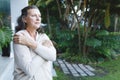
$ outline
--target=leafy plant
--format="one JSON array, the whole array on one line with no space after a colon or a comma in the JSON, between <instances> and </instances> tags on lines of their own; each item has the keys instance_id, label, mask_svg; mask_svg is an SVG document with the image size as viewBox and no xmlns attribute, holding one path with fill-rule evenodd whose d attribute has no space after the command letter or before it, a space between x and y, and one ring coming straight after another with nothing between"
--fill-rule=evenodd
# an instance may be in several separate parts
<instances>
[{"instance_id":1,"label":"leafy plant","mask_svg":"<svg viewBox=\"0 0 120 80\"><path fill-rule=\"evenodd\" d=\"M78 43L76 43L77 41L76 31L64 30L59 30L61 31L57 32L56 36L57 34L56 39L56 40L58 43L56 44L60 44L58 46L58 48L62 50L62 52L74 53L78 53L77 52L76 48L78 47Z\"/></svg>"},{"instance_id":2,"label":"leafy plant","mask_svg":"<svg viewBox=\"0 0 120 80\"><path fill-rule=\"evenodd\" d=\"M0 15L0 49L2 49L4 47L8 46L8 45L12 40L12 30L9 26L8 28L8 24L4 22L6 20L4 16L4 20L3 17L3 15Z\"/></svg>"},{"instance_id":3,"label":"leafy plant","mask_svg":"<svg viewBox=\"0 0 120 80\"><path fill-rule=\"evenodd\" d=\"M3 26L1 27L0 28L0 46L1 48L5 46L7 46L7 45L12 39L12 31L9 27Z\"/></svg>"},{"instance_id":4,"label":"leafy plant","mask_svg":"<svg viewBox=\"0 0 120 80\"><path fill-rule=\"evenodd\" d=\"M99 54L99 56L97 57L98 58L98 57L105 57L111 59L111 58L115 57L115 54L117 54L116 50L119 50L119 47L120 47L120 33L119 32L110 32L109 35L101 35L101 36L97 36L98 39L101 41L101 46L98 46L98 47L94 48L94 55L98 55ZM100 56L101 55L101 56Z\"/></svg>"}]
</instances>

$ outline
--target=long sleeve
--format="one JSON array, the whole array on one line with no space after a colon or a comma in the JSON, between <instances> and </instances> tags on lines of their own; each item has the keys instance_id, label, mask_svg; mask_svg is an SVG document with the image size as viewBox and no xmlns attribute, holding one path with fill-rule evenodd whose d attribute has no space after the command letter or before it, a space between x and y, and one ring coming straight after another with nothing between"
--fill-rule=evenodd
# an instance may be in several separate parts
<instances>
[{"instance_id":1,"label":"long sleeve","mask_svg":"<svg viewBox=\"0 0 120 80\"><path fill-rule=\"evenodd\" d=\"M42 36L40 36L38 40L40 39L39 43L38 44L36 49L35 50L36 53L46 60L51 61L55 61L56 59L56 50L54 46L48 47L44 46L40 43L42 43L42 41L46 40L50 40L46 34L42 34Z\"/></svg>"},{"instance_id":2,"label":"long sleeve","mask_svg":"<svg viewBox=\"0 0 120 80\"><path fill-rule=\"evenodd\" d=\"M16 64L28 75L31 76L33 76L43 63L45 62L44 59L43 60L40 56L36 55L32 58L32 56L31 56L29 48L26 46L18 44L14 44L13 48L14 46L14 50Z\"/></svg>"},{"instance_id":3,"label":"long sleeve","mask_svg":"<svg viewBox=\"0 0 120 80\"><path fill-rule=\"evenodd\" d=\"M40 55L40 56L46 60L55 61L56 59L56 51L54 47L50 47L50 48L40 45L39 44L35 50L36 53Z\"/></svg>"}]
</instances>

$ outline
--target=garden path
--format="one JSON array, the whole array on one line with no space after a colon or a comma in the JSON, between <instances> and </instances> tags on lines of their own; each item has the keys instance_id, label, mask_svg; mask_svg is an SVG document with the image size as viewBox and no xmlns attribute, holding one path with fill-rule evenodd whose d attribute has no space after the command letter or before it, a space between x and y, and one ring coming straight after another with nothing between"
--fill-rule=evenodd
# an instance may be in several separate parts
<instances>
[{"instance_id":1,"label":"garden path","mask_svg":"<svg viewBox=\"0 0 120 80\"><path fill-rule=\"evenodd\" d=\"M79 64L74 64L73 62L73 64L61 59L57 59L54 63L59 65L60 67L64 73L65 74L71 75L75 77L86 76L95 76L95 72L94 74L95 69L89 65Z\"/></svg>"}]
</instances>

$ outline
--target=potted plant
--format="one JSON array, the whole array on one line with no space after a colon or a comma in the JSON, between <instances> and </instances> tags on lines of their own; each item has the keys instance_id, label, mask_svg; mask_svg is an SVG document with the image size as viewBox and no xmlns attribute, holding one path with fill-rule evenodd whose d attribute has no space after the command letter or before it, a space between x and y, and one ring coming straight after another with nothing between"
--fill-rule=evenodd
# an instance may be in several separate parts
<instances>
[{"instance_id":1,"label":"potted plant","mask_svg":"<svg viewBox=\"0 0 120 80\"><path fill-rule=\"evenodd\" d=\"M0 16L0 52L2 52L2 56L8 56L9 58L10 54L10 43L12 40L12 30L9 26L8 28L8 25L5 25L8 23L4 23L3 16ZM4 19L5 19L5 18L4 17Z\"/></svg>"}]
</instances>

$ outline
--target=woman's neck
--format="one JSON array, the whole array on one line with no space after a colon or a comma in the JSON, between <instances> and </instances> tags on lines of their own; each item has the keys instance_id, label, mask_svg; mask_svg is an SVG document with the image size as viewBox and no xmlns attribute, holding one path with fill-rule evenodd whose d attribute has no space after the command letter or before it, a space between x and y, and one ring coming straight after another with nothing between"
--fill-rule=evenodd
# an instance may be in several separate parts
<instances>
[{"instance_id":1,"label":"woman's neck","mask_svg":"<svg viewBox=\"0 0 120 80\"><path fill-rule=\"evenodd\" d=\"M30 36L34 39L36 38L36 30L28 28L26 29Z\"/></svg>"}]
</instances>

